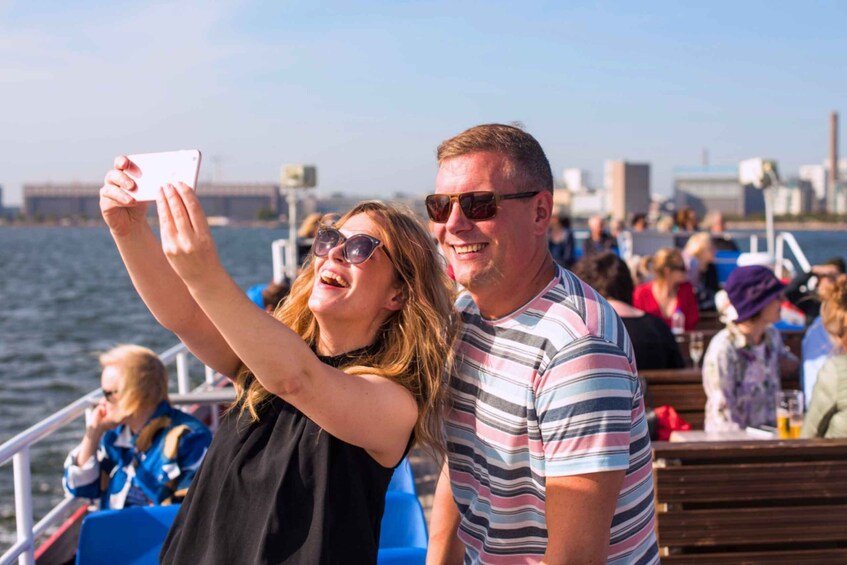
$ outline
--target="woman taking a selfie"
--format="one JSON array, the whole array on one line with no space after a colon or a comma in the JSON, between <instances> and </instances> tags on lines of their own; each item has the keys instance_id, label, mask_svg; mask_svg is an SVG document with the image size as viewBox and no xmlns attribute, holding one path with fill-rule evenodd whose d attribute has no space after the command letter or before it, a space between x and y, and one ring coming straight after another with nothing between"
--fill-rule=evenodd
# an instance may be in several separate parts
<instances>
[{"instance_id":1,"label":"woman taking a selfie","mask_svg":"<svg viewBox=\"0 0 847 565\"><path fill-rule=\"evenodd\" d=\"M136 185L125 171L133 165L124 157L118 157L101 191L101 209L137 290L159 322L177 335L206 364L234 380L238 396L233 408L224 416L204 462L167 538L160 557L165 563L325 563L375 563L385 494L394 469L416 441L439 448L444 363L454 336L452 287L430 236L411 213L377 202L363 202L316 236L312 255L285 302L272 317L255 307L225 272L218 257L204 213L194 192L184 184L163 187L157 200L161 239L160 245L145 219L147 205L131 198Z\"/></svg>"}]
</instances>

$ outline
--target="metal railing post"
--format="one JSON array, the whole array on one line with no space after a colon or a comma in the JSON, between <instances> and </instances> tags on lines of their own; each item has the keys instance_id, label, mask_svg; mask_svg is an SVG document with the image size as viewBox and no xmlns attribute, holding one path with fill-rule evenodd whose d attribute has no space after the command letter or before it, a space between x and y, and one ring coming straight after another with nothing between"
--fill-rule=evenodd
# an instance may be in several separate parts
<instances>
[{"instance_id":1,"label":"metal railing post","mask_svg":"<svg viewBox=\"0 0 847 565\"><path fill-rule=\"evenodd\" d=\"M188 369L188 357L186 352L184 351L177 354L176 359L178 390L180 394L185 394L189 392L190 388Z\"/></svg>"},{"instance_id":2,"label":"metal railing post","mask_svg":"<svg viewBox=\"0 0 847 565\"><path fill-rule=\"evenodd\" d=\"M30 466L30 452L28 446L21 449L13 458L13 469L15 493L15 504L17 537L19 542L26 541L26 549L19 556L19 565L34 565L34 547L33 524L32 496Z\"/></svg>"},{"instance_id":3,"label":"metal railing post","mask_svg":"<svg viewBox=\"0 0 847 565\"><path fill-rule=\"evenodd\" d=\"M217 431L219 424L219 405L213 405L210 410L210 415L211 419L210 423L210 427L213 432ZM205 380L208 386L211 387L215 380L215 371L210 367L205 365Z\"/></svg>"}]
</instances>

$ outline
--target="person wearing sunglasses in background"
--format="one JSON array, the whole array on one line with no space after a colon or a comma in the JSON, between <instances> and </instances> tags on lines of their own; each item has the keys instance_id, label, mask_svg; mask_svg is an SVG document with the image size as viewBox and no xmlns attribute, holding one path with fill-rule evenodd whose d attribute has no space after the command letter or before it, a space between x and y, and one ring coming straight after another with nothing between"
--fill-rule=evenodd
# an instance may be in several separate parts
<instances>
[{"instance_id":1,"label":"person wearing sunglasses in background","mask_svg":"<svg viewBox=\"0 0 847 565\"><path fill-rule=\"evenodd\" d=\"M431 226L459 282L467 291L456 300L462 323L450 380L450 409L446 418L448 461L437 484L431 518L428 563L536 563L657 563L650 443L642 395L629 338L619 317L602 297L567 270L555 264L548 250L546 235L553 208L553 181L549 163L537 140L517 127L493 124L474 127L439 145L436 191L425 199Z\"/></svg>"},{"instance_id":2,"label":"person wearing sunglasses in background","mask_svg":"<svg viewBox=\"0 0 847 565\"><path fill-rule=\"evenodd\" d=\"M145 219L147 205L135 203L131 195L136 186L125 172L133 164L119 156L101 191L101 209L137 289L160 323L177 334L196 356L235 382L238 399L223 417L204 463L166 539L160 557L164 563L376 563L385 495L393 472L416 440L437 450L441 447L442 375L455 333L452 286L430 235L409 210L376 202L361 202L332 226L319 229L308 261L282 305L270 316L256 308L222 268L202 209L194 192L184 184L163 187L157 201L161 238L160 246Z\"/></svg>"},{"instance_id":3,"label":"person wearing sunglasses in background","mask_svg":"<svg viewBox=\"0 0 847 565\"><path fill-rule=\"evenodd\" d=\"M119 509L124 507L174 503L182 500L211 442L211 432L195 418L172 407L168 401L168 376L164 366L154 351L135 345L120 345L99 356L102 368L101 381L103 396L91 415L81 444L71 451L65 463L63 486L70 495L82 498L100 499L102 509Z\"/></svg>"}]
</instances>

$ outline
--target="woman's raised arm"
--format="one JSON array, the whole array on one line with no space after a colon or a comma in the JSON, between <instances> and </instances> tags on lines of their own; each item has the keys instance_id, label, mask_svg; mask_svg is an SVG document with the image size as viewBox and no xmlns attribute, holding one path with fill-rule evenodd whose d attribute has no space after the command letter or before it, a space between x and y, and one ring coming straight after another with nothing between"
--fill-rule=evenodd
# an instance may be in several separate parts
<instances>
[{"instance_id":1,"label":"woman's raised arm","mask_svg":"<svg viewBox=\"0 0 847 565\"><path fill-rule=\"evenodd\" d=\"M136 166L125 156L115 158L114 168L107 173L100 194L100 204L102 215L108 226L135 288L150 311L160 324L177 335L195 355L212 368L230 377L234 377L239 363L235 354L193 298L179 276L173 270L146 219L148 202L136 202L131 193L137 189L134 180L126 173Z\"/></svg>"}]
</instances>

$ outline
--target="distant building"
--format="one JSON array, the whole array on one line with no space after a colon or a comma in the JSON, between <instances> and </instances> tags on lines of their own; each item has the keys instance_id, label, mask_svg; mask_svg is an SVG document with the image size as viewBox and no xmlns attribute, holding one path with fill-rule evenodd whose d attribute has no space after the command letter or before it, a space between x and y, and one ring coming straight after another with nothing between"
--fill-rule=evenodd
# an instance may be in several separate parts
<instances>
[{"instance_id":1,"label":"distant building","mask_svg":"<svg viewBox=\"0 0 847 565\"><path fill-rule=\"evenodd\" d=\"M605 216L608 212L609 208L608 192L605 190L582 190L570 193L570 215L576 218L588 218L595 215L601 215Z\"/></svg>"},{"instance_id":2,"label":"distant building","mask_svg":"<svg viewBox=\"0 0 847 565\"><path fill-rule=\"evenodd\" d=\"M847 194L844 193L847 189L847 173L847 159L843 158L837 160L837 179L836 186L831 188L828 176L831 161L828 157L823 164L824 168L827 173L827 188L826 209L829 213L840 214L847 214Z\"/></svg>"},{"instance_id":3,"label":"distant building","mask_svg":"<svg viewBox=\"0 0 847 565\"><path fill-rule=\"evenodd\" d=\"M200 185L198 192L200 202L207 216L218 216L236 220L247 221L259 219L275 219L280 215L281 203L278 184L269 183L206 183Z\"/></svg>"},{"instance_id":4,"label":"distant building","mask_svg":"<svg viewBox=\"0 0 847 565\"><path fill-rule=\"evenodd\" d=\"M553 196L554 215L571 215L573 193L568 188L554 188Z\"/></svg>"},{"instance_id":5,"label":"distant building","mask_svg":"<svg viewBox=\"0 0 847 565\"><path fill-rule=\"evenodd\" d=\"M811 182L807 180L795 179L790 179L776 188L774 194L774 215L799 215L807 213L817 208L817 200L815 190Z\"/></svg>"},{"instance_id":6,"label":"distant building","mask_svg":"<svg viewBox=\"0 0 847 565\"><path fill-rule=\"evenodd\" d=\"M702 218L707 211L717 211L726 215L739 216L764 213L764 200L761 191L751 187L742 187L738 178L738 165L729 166L701 166L677 167L673 169L674 199L677 208L690 207Z\"/></svg>"},{"instance_id":7,"label":"distant building","mask_svg":"<svg viewBox=\"0 0 847 565\"><path fill-rule=\"evenodd\" d=\"M566 168L563 173L563 178L565 187L572 192L590 189L589 182L589 175L587 171L577 168Z\"/></svg>"},{"instance_id":8,"label":"distant building","mask_svg":"<svg viewBox=\"0 0 847 565\"><path fill-rule=\"evenodd\" d=\"M637 213L646 213L649 209L651 200L650 193L650 165L646 163L632 163L620 160L610 160L605 162L604 172L605 182L609 195L610 212L612 219L625 220Z\"/></svg>"},{"instance_id":9,"label":"distant building","mask_svg":"<svg viewBox=\"0 0 847 565\"><path fill-rule=\"evenodd\" d=\"M813 190L815 202L810 211L817 212L826 210L826 201L828 177L826 168L822 165L804 165L799 168L799 180L810 183Z\"/></svg>"},{"instance_id":10,"label":"distant building","mask_svg":"<svg viewBox=\"0 0 847 565\"><path fill-rule=\"evenodd\" d=\"M199 186L198 194L200 201L207 215L211 217L220 216L235 220L247 221L259 219L277 218L280 212L280 199L278 185L269 183L204 183ZM59 219L66 218L91 219L100 217L99 196L100 185L71 183L49 184L25 184L23 191L23 203L22 212L26 217L34 219ZM148 214L155 215L155 207L151 206Z\"/></svg>"}]
</instances>

